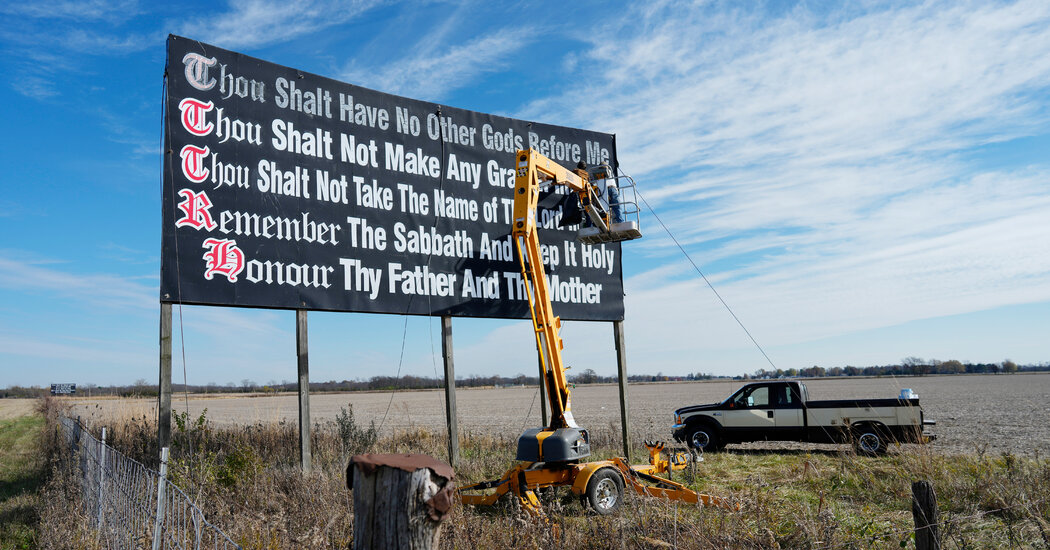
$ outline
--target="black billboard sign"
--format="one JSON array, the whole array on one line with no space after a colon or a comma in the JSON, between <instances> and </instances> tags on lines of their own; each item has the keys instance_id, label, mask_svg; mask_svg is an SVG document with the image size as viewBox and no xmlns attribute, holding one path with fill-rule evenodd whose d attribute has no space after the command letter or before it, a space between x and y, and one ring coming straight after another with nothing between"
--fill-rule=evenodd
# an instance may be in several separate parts
<instances>
[{"instance_id":1,"label":"black billboard sign","mask_svg":"<svg viewBox=\"0 0 1050 550\"><path fill-rule=\"evenodd\" d=\"M294 309L515 318L529 317L527 299L510 230L514 151L531 147L572 169L579 162L616 164L614 135L500 117L387 94L284 67L188 39L169 36L166 75L161 301L180 303ZM618 320L624 318L620 244L583 245L576 241L576 226L558 229L564 190L548 190L539 214L540 235L556 313L568 320Z\"/></svg>"}]
</instances>

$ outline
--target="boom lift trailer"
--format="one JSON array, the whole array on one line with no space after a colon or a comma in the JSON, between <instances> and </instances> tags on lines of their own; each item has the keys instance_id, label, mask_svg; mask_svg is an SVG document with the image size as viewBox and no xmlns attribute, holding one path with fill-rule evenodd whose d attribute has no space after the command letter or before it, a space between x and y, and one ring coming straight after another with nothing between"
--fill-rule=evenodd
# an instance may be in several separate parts
<instances>
[{"instance_id":1,"label":"boom lift trailer","mask_svg":"<svg viewBox=\"0 0 1050 550\"><path fill-rule=\"evenodd\" d=\"M695 492L669 479L672 472L684 469L691 461L703 459L683 450L666 450L663 442L644 442L649 452L649 465L630 465L625 458L588 462L582 460L590 455L589 433L575 423L571 410L570 390L562 360L561 320L554 315L540 250L536 221L539 192L545 186L564 185L578 196L580 207L591 222L591 226L581 228L581 242L617 242L641 237L637 221L614 220L597 183L600 179L616 179L608 165L570 171L534 150L517 150L512 230L527 291L538 352L540 356L551 414L548 427L528 429L518 439L516 460L520 461L498 480L472 484L459 489L462 503L489 506L508 493L512 493L526 512L535 517L543 515L536 492L541 489L568 486L574 494L584 497L597 514L611 514L620 508L626 487L638 494L736 510L725 499ZM625 177L628 185L633 191L633 181ZM668 478L658 477L666 472Z\"/></svg>"}]
</instances>

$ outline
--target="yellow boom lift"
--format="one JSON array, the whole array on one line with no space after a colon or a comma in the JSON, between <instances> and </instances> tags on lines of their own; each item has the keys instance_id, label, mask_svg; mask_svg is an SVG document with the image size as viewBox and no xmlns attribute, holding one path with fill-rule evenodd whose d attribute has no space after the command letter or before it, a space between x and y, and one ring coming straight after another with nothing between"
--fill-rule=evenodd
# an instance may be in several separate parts
<instances>
[{"instance_id":1,"label":"yellow boom lift","mask_svg":"<svg viewBox=\"0 0 1050 550\"><path fill-rule=\"evenodd\" d=\"M631 466L625 458L588 462L583 462L590 454L589 433L575 423L571 410L570 390L562 360L561 320L554 315L541 255L536 220L540 189L550 186L565 186L578 197L580 208L590 221L580 230L580 240L586 243L623 241L641 237L637 221L624 221L611 213L625 205L607 202L598 184L627 180L620 188L634 187L629 177L618 178L607 164L570 171L534 150L517 150L512 230L527 291L538 351L542 365L551 414L548 427L528 429L518 439L516 460L520 461L498 480L464 486L459 491L463 503L489 506L508 493L514 494L525 511L534 516L543 516L536 490L568 486L574 494L582 496L597 514L611 514L620 508L626 487L639 494L705 505L714 505L734 509L724 499L695 492L683 485L657 475L685 468L693 456L684 451L666 451L662 442L645 442L649 452L649 464Z\"/></svg>"}]
</instances>

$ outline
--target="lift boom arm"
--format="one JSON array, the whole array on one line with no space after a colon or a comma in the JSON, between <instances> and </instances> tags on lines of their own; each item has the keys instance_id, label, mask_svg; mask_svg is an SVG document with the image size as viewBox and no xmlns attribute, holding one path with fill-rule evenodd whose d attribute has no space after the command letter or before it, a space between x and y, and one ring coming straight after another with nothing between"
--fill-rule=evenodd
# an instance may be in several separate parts
<instances>
[{"instance_id":1,"label":"lift boom arm","mask_svg":"<svg viewBox=\"0 0 1050 550\"><path fill-rule=\"evenodd\" d=\"M517 151L512 231L519 257L519 262L526 285L532 320L551 409L550 428L577 427L571 412L570 392L561 355L563 343L559 335L561 324L560 318L554 315L538 239L536 219L540 188L545 184L562 185L577 193L587 204L594 191L585 170L570 171L536 151L531 149Z\"/></svg>"}]
</instances>

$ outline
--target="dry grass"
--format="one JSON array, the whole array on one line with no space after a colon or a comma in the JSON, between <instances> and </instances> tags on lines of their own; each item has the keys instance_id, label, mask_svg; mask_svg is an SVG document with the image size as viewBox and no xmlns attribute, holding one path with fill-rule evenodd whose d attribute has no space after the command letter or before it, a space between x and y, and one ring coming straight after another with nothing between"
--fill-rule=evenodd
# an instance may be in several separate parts
<instances>
[{"instance_id":1,"label":"dry grass","mask_svg":"<svg viewBox=\"0 0 1050 550\"><path fill-rule=\"evenodd\" d=\"M37 399L27 399L9 398L7 399L0 399L0 420L13 420L33 413L37 404Z\"/></svg>"},{"instance_id":2,"label":"dry grass","mask_svg":"<svg viewBox=\"0 0 1050 550\"><path fill-rule=\"evenodd\" d=\"M911 446L876 458L854 456L850 451L743 451L712 455L693 473L679 477L698 490L734 498L743 505L740 512L698 508L654 499L630 498L622 513L609 517L593 516L565 491L543 497L550 524L530 522L509 502L486 510L459 505L443 528L441 548L881 548L911 546L910 482L928 478L938 492L945 548L1050 548L1050 461L1038 456L978 453L956 456L937 454L932 448ZM421 453L445 457L444 435L429 428L403 428L377 439L367 426L348 416L316 424L312 432L314 473L304 476L298 472L298 437L295 423L280 422L234 427L213 427L205 415L179 415L173 430L172 480L204 506L208 518L246 548L347 548L352 540L352 496L345 486L345 468L349 455L364 451ZM461 436L461 462L456 470L459 484L499 477L511 464L517 435L468 432ZM59 475L46 487L41 547L91 548L92 538L77 525L69 482ZM148 415L131 414L107 422L111 445L147 465L156 465L155 420ZM595 429L596 458L612 456L619 449L618 430L610 426Z\"/></svg>"}]
</instances>

